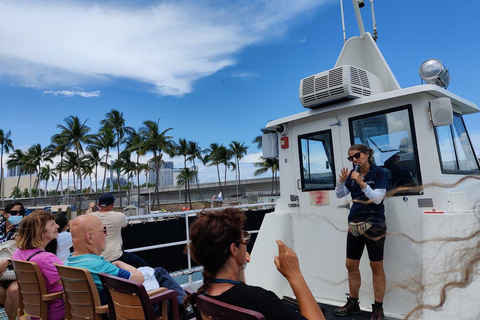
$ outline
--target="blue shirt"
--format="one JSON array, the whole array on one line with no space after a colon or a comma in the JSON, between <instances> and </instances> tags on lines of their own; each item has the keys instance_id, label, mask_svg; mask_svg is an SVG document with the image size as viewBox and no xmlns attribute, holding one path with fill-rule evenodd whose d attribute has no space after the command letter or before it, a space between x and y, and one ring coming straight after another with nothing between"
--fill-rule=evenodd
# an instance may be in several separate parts
<instances>
[{"instance_id":1,"label":"blue shirt","mask_svg":"<svg viewBox=\"0 0 480 320\"><path fill-rule=\"evenodd\" d=\"M383 201L378 205L373 203L365 204L359 203L354 201L349 213L348 222L357 222L366 221L379 228L386 229L385 220L385 210ZM374 164L371 164L370 171L365 175L364 180L372 189L388 189L388 184L385 172ZM345 186L350 192L353 200L369 201L368 197L366 197L361 188L355 181L352 187L352 180L350 175L345 182Z\"/></svg>"},{"instance_id":2,"label":"blue shirt","mask_svg":"<svg viewBox=\"0 0 480 320\"><path fill-rule=\"evenodd\" d=\"M98 274L103 273L115 276L126 279L130 279L131 273L116 266L112 263L106 260L102 257L94 254L86 254L77 256L73 256L70 254L66 261L65 265L75 267L88 269L90 272L97 288L100 298L102 305L107 303L106 295Z\"/></svg>"}]
</instances>

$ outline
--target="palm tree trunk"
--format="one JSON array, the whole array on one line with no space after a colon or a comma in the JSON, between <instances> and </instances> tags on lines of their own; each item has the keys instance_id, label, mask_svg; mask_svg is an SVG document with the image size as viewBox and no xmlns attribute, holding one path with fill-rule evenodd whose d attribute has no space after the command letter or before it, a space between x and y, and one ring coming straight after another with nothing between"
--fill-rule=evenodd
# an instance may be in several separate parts
<instances>
[{"instance_id":1,"label":"palm tree trunk","mask_svg":"<svg viewBox=\"0 0 480 320\"><path fill-rule=\"evenodd\" d=\"M109 153L107 150L106 155L106 159L105 161L106 165L105 169L104 174L102 185L102 193L104 193L104 189L106 178L106 174L108 166L108 153Z\"/></svg>"},{"instance_id":2,"label":"palm tree trunk","mask_svg":"<svg viewBox=\"0 0 480 320\"><path fill-rule=\"evenodd\" d=\"M225 196L223 192L223 187L221 183L221 180L219 170L219 166L217 163L216 168L217 166L217 172L218 178L220 189L222 193L223 196Z\"/></svg>"},{"instance_id":3,"label":"palm tree trunk","mask_svg":"<svg viewBox=\"0 0 480 320\"><path fill-rule=\"evenodd\" d=\"M18 191L19 189L19 184L21 176L21 169L19 175L17 182L17 186L16 187ZM15 200L17 195L15 192L14 199Z\"/></svg>"},{"instance_id":4,"label":"palm tree trunk","mask_svg":"<svg viewBox=\"0 0 480 320\"><path fill-rule=\"evenodd\" d=\"M190 190L190 183L191 182L187 181L187 188L189 201L190 209L194 209L192 207L192 205Z\"/></svg>"},{"instance_id":5,"label":"palm tree trunk","mask_svg":"<svg viewBox=\"0 0 480 320\"><path fill-rule=\"evenodd\" d=\"M120 208L122 208L122 196L120 180L120 168L118 168L117 171L118 189L120 196ZM120 155L120 142L121 138L122 137L118 136L117 149L117 159L119 159Z\"/></svg>"},{"instance_id":6,"label":"palm tree trunk","mask_svg":"<svg viewBox=\"0 0 480 320\"><path fill-rule=\"evenodd\" d=\"M275 171L272 170L272 185L271 196L273 196L274 188Z\"/></svg>"},{"instance_id":7,"label":"palm tree trunk","mask_svg":"<svg viewBox=\"0 0 480 320\"><path fill-rule=\"evenodd\" d=\"M196 170L195 159L194 157L193 160L193 164L195 172L195 178L198 191L198 192L200 195L200 196L203 203L204 199L202 194L200 190L198 178L198 170Z\"/></svg>"}]
</instances>

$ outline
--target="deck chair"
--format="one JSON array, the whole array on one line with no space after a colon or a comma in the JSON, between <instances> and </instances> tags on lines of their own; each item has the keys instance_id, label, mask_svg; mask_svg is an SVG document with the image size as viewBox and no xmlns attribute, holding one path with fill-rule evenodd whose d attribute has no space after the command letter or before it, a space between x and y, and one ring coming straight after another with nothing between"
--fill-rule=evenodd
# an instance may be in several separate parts
<instances>
[{"instance_id":1,"label":"deck chair","mask_svg":"<svg viewBox=\"0 0 480 320\"><path fill-rule=\"evenodd\" d=\"M108 305L101 305L99 295L93 279L90 273L87 269L66 266L58 264L55 265L60 275L65 294L66 312L66 320L83 320L88 319L97 320L101 320L103 316L107 314L108 310Z\"/></svg>"},{"instance_id":2,"label":"deck chair","mask_svg":"<svg viewBox=\"0 0 480 320\"><path fill-rule=\"evenodd\" d=\"M226 303L217 300L203 295L199 295L195 297L193 305L197 320L205 320L209 319L214 320L265 320L265 317L259 312L239 307Z\"/></svg>"},{"instance_id":3,"label":"deck chair","mask_svg":"<svg viewBox=\"0 0 480 320\"><path fill-rule=\"evenodd\" d=\"M173 290L169 290L165 288L161 288L147 292L142 284L138 282L100 273L99 276L105 290L108 300L109 316L111 320L122 320L126 319L133 320L153 320L157 319L152 305L161 302L162 320L179 320L179 312L177 298L177 292ZM170 301L171 317L168 317L168 308L167 301Z\"/></svg>"},{"instance_id":4,"label":"deck chair","mask_svg":"<svg viewBox=\"0 0 480 320\"><path fill-rule=\"evenodd\" d=\"M48 320L48 303L56 299L63 297L63 292L52 293L48 294L47 292L44 278L37 264L34 262L11 259L12 264L16 275L19 286L19 306L17 315L18 319L26 319L25 315L38 318L41 320Z\"/></svg>"}]
</instances>

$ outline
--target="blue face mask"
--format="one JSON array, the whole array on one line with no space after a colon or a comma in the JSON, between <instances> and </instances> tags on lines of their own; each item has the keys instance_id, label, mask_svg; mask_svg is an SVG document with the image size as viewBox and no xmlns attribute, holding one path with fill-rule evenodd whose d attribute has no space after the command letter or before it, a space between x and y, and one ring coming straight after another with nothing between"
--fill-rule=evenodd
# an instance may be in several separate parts
<instances>
[{"instance_id":1,"label":"blue face mask","mask_svg":"<svg viewBox=\"0 0 480 320\"><path fill-rule=\"evenodd\" d=\"M8 219L8 222L12 225L18 225L21 221L23 218L23 216L18 215L16 216L10 215Z\"/></svg>"}]
</instances>

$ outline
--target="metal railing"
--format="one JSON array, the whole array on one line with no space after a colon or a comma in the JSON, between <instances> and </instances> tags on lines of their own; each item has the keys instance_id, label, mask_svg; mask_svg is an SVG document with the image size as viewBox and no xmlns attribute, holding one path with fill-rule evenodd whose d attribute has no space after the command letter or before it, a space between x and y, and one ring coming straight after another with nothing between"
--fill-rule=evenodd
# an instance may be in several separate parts
<instances>
[{"instance_id":1,"label":"metal railing","mask_svg":"<svg viewBox=\"0 0 480 320\"><path fill-rule=\"evenodd\" d=\"M154 245L134 248L124 250L131 253L157 249L172 247L180 245L186 245L190 242L189 231L189 221L188 217L194 217L198 213L204 211L218 211L223 210L226 208L247 209L252 208L260 208L264 210L274 208L276 203L268 202L270 203L262 203L254 204L212 208L207 209L183 211L179 212L151 212L150 214L134 216L127 216L128 224L143 223L161 221L165 221L173 219L185 218L186 238L185 240ZM173 277L176 277L184 275L188 275L188 284L192 284L192 274L203 271L203 266L193 267L192 269L192 265L190 249L188 247L187 252L187 269L176 271L169 274ZM250 233L257 234L260 230L249 230Z\"/></svg>"}]
</instances>

